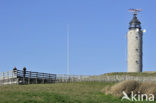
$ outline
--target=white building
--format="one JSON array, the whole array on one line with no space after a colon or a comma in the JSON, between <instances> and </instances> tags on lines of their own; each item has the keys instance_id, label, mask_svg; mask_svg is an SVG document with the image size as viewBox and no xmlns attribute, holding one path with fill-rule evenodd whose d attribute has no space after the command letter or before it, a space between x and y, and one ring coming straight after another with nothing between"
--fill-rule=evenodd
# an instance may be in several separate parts
<instances>
[{"instance_id":1,"label":"white building","mask_svg":"<svg viewBox=\"0 0 156 103\"><path fill-rule=\"evenodd\" d=\"M142 51L143 43L142 38L143 40L143 33L141 29L141 23L138 19L137 17L137 13L135 13L134 12L133 17L129 24L130 24L128 34L127 32L128 48L128 56L127 60L128 64L128 72L142 72L143 65L142 62L142 57L143 55Z\"/></svg>"}]
</instances>

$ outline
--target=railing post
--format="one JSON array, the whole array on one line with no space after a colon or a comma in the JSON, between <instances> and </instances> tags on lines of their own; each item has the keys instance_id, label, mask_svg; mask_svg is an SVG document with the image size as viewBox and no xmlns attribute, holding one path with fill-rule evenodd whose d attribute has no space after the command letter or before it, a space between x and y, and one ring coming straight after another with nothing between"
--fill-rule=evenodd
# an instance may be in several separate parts
<instances>
[{"instance_id":1,"label":"railing post","mask_svg":"<svg viewBox=\"0 0 156 103\"><path fill-rule=\"evenodd\" d=\"M10 71L6 72L7 84L9 84L9 80L10 82L9 77L9 72Z\"/></svg>"},{"instance_id":2,"label":"railing post","mask_svg":"<svg viewBox=\"0 0 156 103\"><path fill-rule=\"evenodd\" d=\"M50 74L48 74L48 77L49 81L48 79L49 83L51 83L50 76Z\"/></svg>"},{"instance_id":3,"label":"railing post","mask_svg":"<svg viewBox=\"0 0 156 103\"><path fill-rule=\"evenodd\" d=\"M3 85L5 82L5 73L3 71Z\"/></svg>"},{"instance_id":4,"label":"railing post","mask_svg":"<svg viewBox=\"0 0 156 103\"><path fill-rule=\"evenodd\" d=\"M31 72L32 71L29 71L28 80L28 84L30 84Z\"/></svg>"},{"instance_id":5,"label":"railing post","mask_svg":"<svg viewBox=\"0 0 156 103\"><path fill-rule=\"evenodd\" d=\"M44 85L44 76L45 76L43 72L42 74L42 82Z\"/></svg>"},{"instance_id":6,"label":"railing post","mask_svg":"<svg viewBox=\"0 0 156 103\"><path fill-rule=\"evenodd\" d=\"M36 72L36 85L38 82L38 72Z\"/></svg>"}]
</instances>

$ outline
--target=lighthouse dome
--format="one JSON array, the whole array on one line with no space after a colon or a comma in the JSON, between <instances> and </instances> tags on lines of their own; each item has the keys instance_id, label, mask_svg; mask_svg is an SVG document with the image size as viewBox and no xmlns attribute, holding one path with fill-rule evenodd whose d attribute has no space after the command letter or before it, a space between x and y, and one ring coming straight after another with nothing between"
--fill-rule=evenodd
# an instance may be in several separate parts
<instances>
[{"instance_id":1,"label":"lighthouse dome","mask_svg":"<svg viewBox=\"0 0 156 103\"><path fill-rule=\"evenodd\" d=\"M129 29L137 29L135 28L141 29L141 24L140 26L141 23L138 19L136 14L134 14L132 19L129 24L130 24Z\"/></svg>"}]
</instances>

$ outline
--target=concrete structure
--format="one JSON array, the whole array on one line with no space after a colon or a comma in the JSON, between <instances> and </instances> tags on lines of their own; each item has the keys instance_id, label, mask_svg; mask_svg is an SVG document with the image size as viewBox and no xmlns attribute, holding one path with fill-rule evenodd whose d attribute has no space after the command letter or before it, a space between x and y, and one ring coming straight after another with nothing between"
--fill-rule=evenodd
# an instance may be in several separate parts
<instances>
[{"instance_id":1,"label":"concrete structure","mask_svg":"<svg viewBox=\"0 0 156 103\"><path fill-rule=\"evenodd\" d=\"M130 24L128 34L127 32L128 48L128 60L127 58L128 66L128 72L142 72L142 66L143 68L142 59L142 54L143 56L142 49L142 43L143 33L141 29L141 24L140 26L141 22L137 19L137 13L135 13L134 12L133 17L129 24Z\"/></svg>"}]
</instances>

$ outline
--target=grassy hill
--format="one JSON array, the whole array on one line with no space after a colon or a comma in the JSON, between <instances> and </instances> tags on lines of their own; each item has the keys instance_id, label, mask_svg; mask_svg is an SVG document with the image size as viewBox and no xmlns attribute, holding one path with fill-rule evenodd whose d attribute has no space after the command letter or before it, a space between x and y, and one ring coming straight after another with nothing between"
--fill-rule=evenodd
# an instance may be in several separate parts
<instances>
[{"instance_id":1,"label":"grassy hill","mask_svg":"<svg viewBox=\"0 0 156 103\"><path fill-rule=\"evenodd\" d=\"M91 76L88 78L93 79L100 79L105 77L106 76L115 76L116 75L121 76L126 75L127 76L131 76L144 77L156 77L156 72L154 71L155 72L150 72L146 71L148 72L137 72L139 73L135 72L117 72L107 73L100 75Z\"/></svg>"},{"instance_id":2,"label":"grassy hill","mask_svg":"<svg viewBox=\"0 0 156 103\"><path fill-rule=\"evenodd\" d=\"M107 76L116 75L122 75L135 76L156 76L156 72L155 71L151 72L153 71L148 71L144 72L115 72L103 74L104 75L109 75ZM101 74L101 76L102 76L102 75Z\"/></svg>"},{"instance_id":3,"label":"grassy hill","mask_svg":"<svg viewBox=\"0 0 156 103\"><path fill-rule=\"evenodd\" d=\"M0 103L121 103L121 100L118 98L108 95L106 95L100 91L104 88L104 87L109 85L113 85L115 83L96 82L79 82L75 83L64 83L46 84L42 84L24 85L14 85L0 86ZM129 102L124 102L127 103Z\"/></svg>"}]
</instances>

